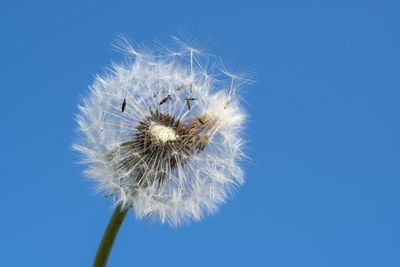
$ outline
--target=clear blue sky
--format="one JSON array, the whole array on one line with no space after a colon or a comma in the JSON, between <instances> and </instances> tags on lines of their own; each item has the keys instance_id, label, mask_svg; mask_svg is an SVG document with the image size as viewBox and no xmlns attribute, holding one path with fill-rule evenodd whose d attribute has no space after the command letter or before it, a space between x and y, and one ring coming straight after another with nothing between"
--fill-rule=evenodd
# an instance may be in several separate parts
<instances>
[{"instance_id":1,"label":"clear blue sky","mask_svg":"<svg viewBox=\"0 0 400 267\"><path fill-rule=\"evenodd\" d=\"M119 32L145 44L152 44L155 38L165 40L181 31L200 40L207 40L211 33L214 41L206 44L211 52L223 57L229 65L257 71L256 83L242 91L251 117L246 135L251 163L244 164L247 174L246 184L217 215L179 229L137 220L130 214L124 222L109 262L109 266L270 266L274 267L375 266L400 266L400 184L399 107L400 93L399 14L400 6L397 1L165 1L141 3L134 1L5 1L0 4L0 45L1 187L0 252L1 266L91 266L96 249L111 214L110 200L94 194L91 182L84 182L81 172L85 166L75 164L79 157L69 149L74 136L74 119L80 94L85 93L95 74L103 71L112 60L119 61L123 58L110 47Z\"/></svg>"}]
</instances>

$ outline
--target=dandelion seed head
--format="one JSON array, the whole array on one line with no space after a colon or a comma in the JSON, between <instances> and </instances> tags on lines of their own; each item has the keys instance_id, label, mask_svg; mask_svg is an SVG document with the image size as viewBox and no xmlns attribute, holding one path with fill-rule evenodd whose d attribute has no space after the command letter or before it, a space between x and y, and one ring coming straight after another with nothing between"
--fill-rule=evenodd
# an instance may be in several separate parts
<instances>
[{"instance_id":1,"label":"dandelion seed head","mask_svg":"<svg viewBox=\"0 0 400 267\"><path fill-rule=\"evenodd\" d=\"M205 215L215 213L218 208L244 181L244 175L239 162L244 158L242 133L246 115L237 97L235 84L232 77L220 72L216 63L212 62L209 55L199 55L201 50L192 48L179 41L180 47L166 48L156 52L143 46L135 47L124 37L117 43L119 50L125 53L126 58L121 64L114 63L106 74L96 76L87 97L83 98L76 118L80 137L73 147L83 155L83 161L88 167L85 172L88 177L96 181L98 190L112 196L115 205L121 205L125 208L132 208L138 218L148 218L175 226L191 220L199 220Z\"/></svg>"}]
</instances>

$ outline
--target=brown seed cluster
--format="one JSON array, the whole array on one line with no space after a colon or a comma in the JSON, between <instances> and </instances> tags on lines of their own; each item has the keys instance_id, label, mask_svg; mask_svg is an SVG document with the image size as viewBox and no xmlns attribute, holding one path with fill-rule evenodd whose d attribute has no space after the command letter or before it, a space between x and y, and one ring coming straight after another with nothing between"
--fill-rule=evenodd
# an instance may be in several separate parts
<instances>
[{"instance_id":1,"label":"brown seed cluster","mask_svg":"<svg viewBox=\"0 0 400 267\"><path fill-rule=\"evenodd\" d=\"M121 144L118 150L123 159L114 165L114 168L125 173L135 173L138 171L144 173L152 172L155 175L143 175L139 176L135 175L129 177L139 177L137 181L132 181L135 187L145 187L157 181L160 187L163 182L166 173L180 165L184 165L192 154L199 153L204 150L209 141L209 133L215 123L211 119L204 115L189 119L184 122L177 120L171 115L162 113L158 110L154 111L150 110L150 114L141 121L136 127L136 132L133 136L132 140ZM161 126L174 133L174 138L167 140L162 140L150 130L153 125Z\"/></svg>"}]
</instances>

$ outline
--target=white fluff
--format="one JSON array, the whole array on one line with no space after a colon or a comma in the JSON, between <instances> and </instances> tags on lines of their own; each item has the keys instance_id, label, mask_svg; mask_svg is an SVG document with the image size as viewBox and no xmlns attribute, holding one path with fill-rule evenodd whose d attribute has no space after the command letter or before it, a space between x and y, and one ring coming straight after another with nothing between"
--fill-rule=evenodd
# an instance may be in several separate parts
<instances>
[{"instance_id":1,"label":"white fluff","mask_svg":"<svg viewBox=\"0 0 400 267\"><path fill-rule=\"evenodd\" d=\"M210 62L211 57L201 56L200 52L182 44L176 52L169 48L160 50L170 52L151 52L145 47L139 51L123 39L119 46L126 54L126 60L120 64L113 64L108 74L97 75L87 97L83 98L79 108L80 112L76 117L80 138L72 147L84 155L83 163L89 164L85 174L97 182L98 189L106 194L113 194L114 204L133 209L138 218L148 217L175 226L192 219L199 220L206 214L213 213L244 180L242 168L237 164L244 158L242 133L245 116L243 109L239 106L236 88L243 80L236 76L229 75L219 70L214 63L206 66L200 62ZM217 123L210 134L209 142L201 153L192 154L184 164L180 164L172 169L162 160L158 168L166 172L165 180L161 189L154 183L133 193L129 179L135 170L124 173L114 170L113 165L120 160L118 153L112 161L106 155L112 151L117 151L121 144L131 141L137 124L149 115L149 109L158 109L163 112L183 121L191 117L205 114L214 118ZM151 130L160 135L165 142L177 138L169 130L157 126ZM144 179L155 177L157 173L152 166L145 166L139 161L140 166L145 168ZM190 103L192 109L188 109L186 97L195 98ZM122 113L121 108L126 93L126 109ZM172 96L160 106L160 102L168 95Z\"/></svg>"}]
</instances>

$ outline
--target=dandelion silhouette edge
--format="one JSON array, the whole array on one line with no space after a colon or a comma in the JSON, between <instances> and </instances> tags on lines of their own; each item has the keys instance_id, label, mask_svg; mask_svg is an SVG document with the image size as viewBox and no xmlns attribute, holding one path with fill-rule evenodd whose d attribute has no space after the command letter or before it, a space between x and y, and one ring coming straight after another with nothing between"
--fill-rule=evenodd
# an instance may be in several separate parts
<instances>
[{"instance_id":1,"label":"dandelion silhouette edge","mask_svg":"<svg viewBox=\"0 0 400 267\"><path fill-rule=\"evenodd\" d=\"M244 173L239 163L246 157L243 151L244 140L242 135L246 118L246 114L239 101L237 90L246 80L242 77L228 73L222 65L211 56L203 54L199 51L180 42L174 50L166 47L155 52L143 47L139 49L135 48L125 39L121 39L118 46L125 54L125 60L120 64L113 63L107 73L96 76L87 96L83 97L76 118L79 136L73 148L82 154L82 162L88 166L85 172L87 177L97 182L97 190L113 198L114 205L133 209L137 219L146 218L175 226L194 220L199 220L205 215L215 213L220 205L244 182Z\"/></svg>"}]
</instances>

